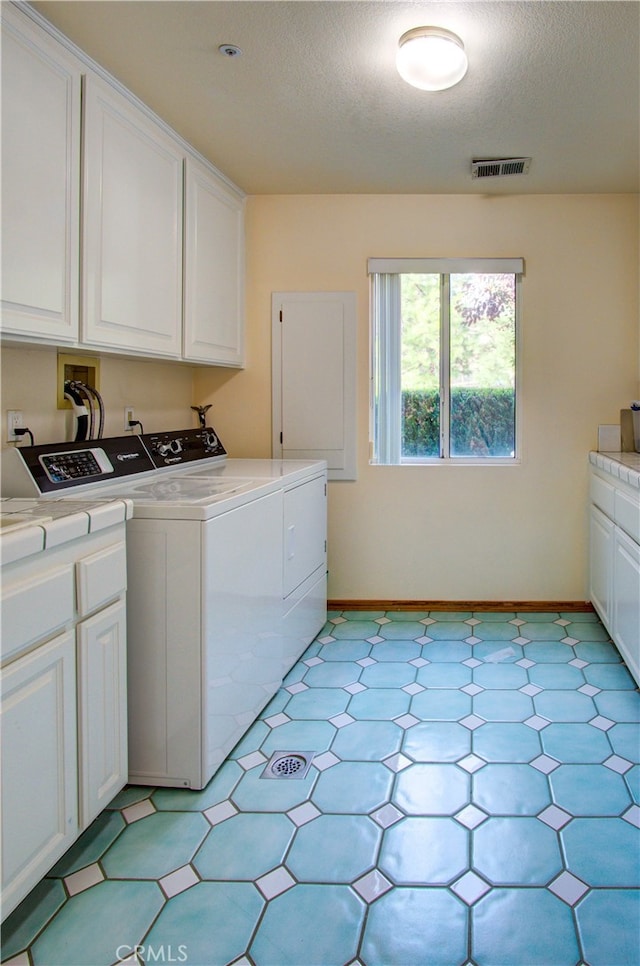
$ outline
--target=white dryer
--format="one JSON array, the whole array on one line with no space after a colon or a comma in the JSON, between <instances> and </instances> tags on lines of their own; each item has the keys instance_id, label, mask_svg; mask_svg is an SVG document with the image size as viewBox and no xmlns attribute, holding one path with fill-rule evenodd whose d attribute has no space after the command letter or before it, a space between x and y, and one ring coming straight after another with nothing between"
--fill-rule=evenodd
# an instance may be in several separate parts
<instances>
[{"instance_id":1,"label":"white dryer","mask_svg":"<svg viewBox=\"0 0 640 966\"><path fill-rule=\"evenodd\" d=\"M209 428L21 448L9 452L3 464L3 496L23 496L131 499L135 515L127 524L129 752L130 783L203 788L278 688L284 676L326 620L326 463L321 461L229 459L214 431Z\"/></svg>"}]
</instances>

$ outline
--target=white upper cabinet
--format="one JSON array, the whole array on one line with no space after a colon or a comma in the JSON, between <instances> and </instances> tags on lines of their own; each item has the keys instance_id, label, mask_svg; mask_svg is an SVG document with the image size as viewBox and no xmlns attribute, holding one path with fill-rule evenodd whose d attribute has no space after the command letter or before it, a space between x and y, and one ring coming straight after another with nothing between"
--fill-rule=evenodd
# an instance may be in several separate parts
<instances>
[{"instance_id":1,"label":"white upper cabinet","mask_svg":"<svg viewBox=\"0 0 640 966\"><path fill-rule=\"evenodd\" d=\"M182 205L183 153L180 144L123 96L91 74L85 78L84 101L84 179L83 212L84 266L82 340L96 347L178 358L181 351L182 307Z\"/></svg>"},{"instance_id":2,"label":"white upper cabinet","mask_svg":"<svg viewBox=\"0 0 640 966\"><path fill-rule=\"evenodd\" d=\"M133 356L180 359L199 364L242 367L244 354L244 195L191 150L189 145L85 55L51 33L35 12L26 13L6 1L2 5L2 319L0 333L6 341L76 346Z\"/></svg>"},{"instance_id":3,"label":"white upper cabinet","mask_svg":"<svg viewBox=\"0 0 640 966\"><path fill-rule=\"evenodd\" d=\"M185 164L185 198L184 359L239 368L243 363L244 340L243 333L244 305L244 200L197 160L187 157Z\"/></svg>"},{"instance_id":4,"label":"white upper cabinet","mask_svg":"<svg viewBox=\"0 0 640 966\"><path fill-rule=\"evenodd\" d=\"M74 343L78 338L79 263L80 107L81 79L80 64L57 43L4 2L2 8L2 333L48 343Z\"/></svg>"}]
</instances>

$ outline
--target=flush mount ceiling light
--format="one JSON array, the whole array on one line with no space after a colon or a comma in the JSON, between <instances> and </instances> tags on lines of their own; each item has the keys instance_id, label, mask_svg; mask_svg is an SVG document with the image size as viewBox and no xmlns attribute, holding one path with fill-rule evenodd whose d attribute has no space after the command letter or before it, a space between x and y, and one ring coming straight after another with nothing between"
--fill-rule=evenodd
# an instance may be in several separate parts
<instances>
[{"instance_id":1,"label":"flush mount ceiling light","mask_svg":"<svg viewBox=\"0 0 640 966\"><path fill-rule=\"evenodd\" d=\"M466 74L468 63L463 44L460 38L452 32L443 28L431 26L412 28L400 37L396 61L398 71L406 82L417 88L430 91L445 90L457 84Z\"/></svg>"}]
</instances>

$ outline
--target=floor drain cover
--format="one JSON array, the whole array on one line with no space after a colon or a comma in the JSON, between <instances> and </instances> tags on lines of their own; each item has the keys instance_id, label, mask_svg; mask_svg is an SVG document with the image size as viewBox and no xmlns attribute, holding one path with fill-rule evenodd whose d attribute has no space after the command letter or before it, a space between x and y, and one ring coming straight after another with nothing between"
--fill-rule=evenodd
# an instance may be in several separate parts
<instances>
[{"instance_id":1,"label":"floor drain cover","mask_svg":"<svg viewBox=\"0 0 640 966\"><path fill-rule=\"evenodd\" d=\"M307 752L286 752L278 751L272 755L260 777L268 779L301 779L306 777L315 753Z\"/></svg>"}]
</instances>

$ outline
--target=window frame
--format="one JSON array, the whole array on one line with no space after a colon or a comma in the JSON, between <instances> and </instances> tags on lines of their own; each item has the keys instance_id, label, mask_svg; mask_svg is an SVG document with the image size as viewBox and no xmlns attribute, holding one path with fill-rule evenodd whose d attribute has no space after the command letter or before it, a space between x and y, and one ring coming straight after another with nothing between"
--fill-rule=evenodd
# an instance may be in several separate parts
<instances>
[{"instance_id":1,"label":"window frame","mask_svg":"<svg viewBox=\"0 0 640 966\"><path fill-rule=\"evenodd\" d=\"M522 258L371 258L367 261L370 283L370 348L369 461L371 465L443 465L512 466L521 464L522 350L521 326L524 262ZM450 452L450 275L469 274L513 274L515 287L514 350L514 456L452 456ZM432 457L420 456L401 456L401 389L400 382L401 332L400 277L404 274L438 274L441 302L439 347L440 359L439 388L440 392L439 443L440 455ZM380 420L375 391L383 384L385 420ZM384 303L387 319L385 324L380 309ZM390 280L393 276L397 278L396 286Z\"/></svg>"}]
</instances>

